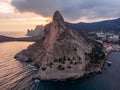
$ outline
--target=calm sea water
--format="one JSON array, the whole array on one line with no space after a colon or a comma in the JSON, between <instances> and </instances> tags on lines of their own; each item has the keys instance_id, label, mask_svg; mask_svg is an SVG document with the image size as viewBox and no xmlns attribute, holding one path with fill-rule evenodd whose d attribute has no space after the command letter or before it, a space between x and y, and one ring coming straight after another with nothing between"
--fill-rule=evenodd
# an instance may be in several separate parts
<instances>
[{"instance_id":1,"label":"calm sea water","mask_svg":"<svg viewBox=\"0 0 120 90\"><path fill-rule=\"evenodd\" d=\"M33 83L33 82L30 81L31 79L32 74L34 73L30 67L28 67L28 64L24 63L18 61L13 58L15 54L16 53L20 51L20 50L25 48L31 43L21 42L6 42L4 43L0 43L0 90L21 90L25 89L26 90L31 90L27 87L29 87L29 85ZM33 84L31 87L30 85L30 88L32 88Z\"/></svg>"},{"instance_id":2,"label":"calm sea water","mask_svg":"<svg viewBox=\"0 0 120 90\"><path fill-rule=\"evenodd\" d=\"M28 48L26 47L32 43L24 42L6 42L4 43L0 43L0 90L120 90L120 52L115 52L110 54L108 58L112 63L112 66L108 67L109 66L105 66L106 69L105 70L102 74L94 75L88 78L84 78L79 80L68 82L36 82L31 79L33 75L34 75L38 72L33 70L33 67L30 67L29 63L25 63L21 62L18 61L13 58L15 54L23 49Z\"/></svg>"},{"instance_id":3,"label":"calm sea water","mask_svg":"<svg viewBox=\"0 0 120 90\"><path fill-rule=\"evenodd\" d=\"M0 35L8 36L13 37L25 37L26 32L4 32L0 31Z\"/></svg>"}]
</instances>

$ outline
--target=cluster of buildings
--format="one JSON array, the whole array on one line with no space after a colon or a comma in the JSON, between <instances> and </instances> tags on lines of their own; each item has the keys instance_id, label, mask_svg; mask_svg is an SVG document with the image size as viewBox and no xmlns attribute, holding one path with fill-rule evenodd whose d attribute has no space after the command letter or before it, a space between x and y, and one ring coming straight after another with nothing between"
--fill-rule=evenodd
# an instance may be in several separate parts
<instances>
[{"instance_id":1,"label":"cluster of buildings","mask_svg":"<svg viewBox=\"0 0 120 90\"><path fill-rule=\"evenodd\" d=\"M99 32L91 32L85 35L88 37L88 38L96 41L102 43L104 48L109 51L114 50L120 50L120 33L116 34L111 32L105 32L101 31Z\"/></svg>"},{"instance_id":2,"label":"cluster of buildings","mask_svg":"<svg viewBox=\"0 0 120 90\"><path fill-rule=\"evenodd\" d=\"M118 44L112 44L108 43L110 44L106 43L103 43L103 47L105 48L106 52L116 51L120 51L120 45Z\"/></svg>"},{"instance_id":3,"label":"cluster of buildings","mask_svg":"<svg viewBox=\"0 0 120 90\"><path fill-rule=\"evenodd\" d=\"M106 40L110 42L114 42L119 41L120 37L120 35L119 34L115 34L111 32L106 32L100 31L102 32L96 32L97 37L101 39L102 40Z\"/></svg>"},{"instance_id":4,"label":"cluster of buildings","mask_svg":"<svg viewBox=\"0 0 120 90\"><path fill-rule=\"evenodd\" d=\"M99 38L98 41L99 42L101 42L102 43L104 48L109 51L114 50L120 50L120 45L116 44L112 44L115 42L119 42L120 41L120 37L119 33L117 34L110 32L106 32L100 31L102 32L96 32L96 36Z\"/></svg>"}]
</instances>

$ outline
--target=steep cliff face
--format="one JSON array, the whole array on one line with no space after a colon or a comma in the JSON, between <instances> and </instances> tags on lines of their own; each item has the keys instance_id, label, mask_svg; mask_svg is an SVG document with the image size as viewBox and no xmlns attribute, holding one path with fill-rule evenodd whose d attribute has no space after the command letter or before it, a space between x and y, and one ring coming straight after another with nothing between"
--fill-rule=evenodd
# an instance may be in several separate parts
<instances>
[{"instance_id":1,"label":"steep cliff face","mask_svg":"<svg viewBox=\"0 0 120 90\"><path fill-rule=\"evenodd\" d=\"M102 46L99 44L93 41L86 40L80 33L75 30L73 30L66 26L63 18L61 14L57 11L56 11L53 17L53 21L49 24L45 26L44 35L40 42L36 42L36 43L30 46L29 46L27 50L24 50L17 54L16 54L15 58L19 59L20 60L27 61L31 60L33 63L39 67L39 71L38 75L34 76L42 80L63 80L73 78L79 78L83 76L87 73L91 72L96 72L101 70L101 59L105 59L104 58L104 54L102 51ZM99 55L103 56L103 57L100 57L98 61L97 58ZM92 64L95 64L97 69L94 69L95 68L94 66L92 67ZM99 47L99 51L98 51L95 49ZM89 67L90 65L91 69L89 71ZM93 55L95 51L95 53L97 54ZM92 59L94 59L93 63L92 60ZM92 69L93 69L95 70L93 71ZM24 57L26 58L23 58Z\"/></svg>"}]
</instances>

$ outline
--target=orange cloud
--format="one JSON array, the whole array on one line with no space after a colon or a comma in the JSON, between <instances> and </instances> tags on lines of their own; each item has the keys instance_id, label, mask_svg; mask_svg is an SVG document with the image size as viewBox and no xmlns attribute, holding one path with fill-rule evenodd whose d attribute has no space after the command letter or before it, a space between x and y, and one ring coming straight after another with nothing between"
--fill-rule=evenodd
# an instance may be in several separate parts
<instances>
[{"instance_id":1,"label":"orange cloud","mask_svg":"<svg viewBox=\"0 0 120 90\"><path fill-rule=\"evenodd\" d=\"M25 33L26 29L31 28L31 29L35 28L36 25L44 25L50 22L51 20L51 18L49 17L43 17L43 16L28 12L24 13L20 13L19 11L15 10L15 8L10 4L11 2L11 0L0 0L0 25L1 29L0 27L0 32L3 31L1 32L10 31L8 32L14 31L12 32L16 31L21 32L22 30L22 32L24 31Z\"/></svg>"},{"instance_id":2,"label":"orange cloud","mask_svg":"<svg viewBox=\"0 0 120 90\"><path fill-rule=\"evenodd\" d=\"M51 18L47 17L48 18L42 17L42 16L31 13L11 13L7 14L2 14L0 18L0 28L1 26L0 31L20 31L18 32L23 31L25 31L29 28L34 29L36 25L44 25L50 22L51 20Z\"/></svg>"}]
</instances>

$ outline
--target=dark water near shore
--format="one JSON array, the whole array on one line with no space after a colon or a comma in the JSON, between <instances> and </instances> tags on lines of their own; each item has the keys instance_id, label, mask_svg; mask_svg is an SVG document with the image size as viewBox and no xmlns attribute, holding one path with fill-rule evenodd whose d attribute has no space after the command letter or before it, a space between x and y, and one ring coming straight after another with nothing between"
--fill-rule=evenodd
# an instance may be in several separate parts
<instances>
[{"instance_id":1,"label":"dark water near shore","mask_svg":"<svg viewBox=\"0 0 120 90\"><path fill-rule=\"evenodd\" d=\"M112 63L112 66L110 67L107 66L105 67L106 69L102 74L94 75L88 78L84 78L79 80L68 82L61 83L59 82L56 83L52 82L35 82L31 80L31 78L35 73L36 75L36 71L34 71L32 67L30 67L28 63L23 63L18 61L12 58L18 52L27 47L30 43L22 42L7 42L5 43L0 43L0 90L120 90L120 52L115 52L110 54L108 58Z\"/></svg>"}]
</instances>

